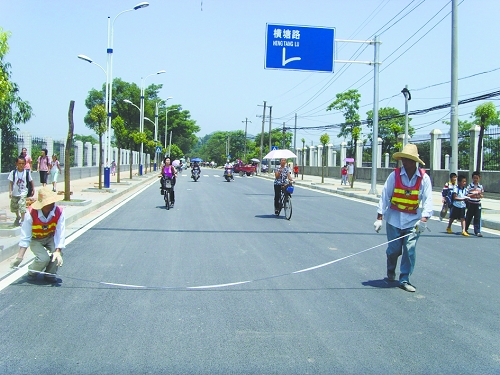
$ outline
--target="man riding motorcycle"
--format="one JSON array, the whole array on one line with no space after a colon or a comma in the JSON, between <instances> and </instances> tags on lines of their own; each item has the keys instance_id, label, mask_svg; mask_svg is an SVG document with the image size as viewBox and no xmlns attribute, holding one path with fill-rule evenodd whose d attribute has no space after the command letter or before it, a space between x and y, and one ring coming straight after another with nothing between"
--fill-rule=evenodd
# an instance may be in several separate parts
<instances>
[{"instance_id":1,"label":"man riding motorcycle","mask_svg":"<svg viewBox=\"0 0 500 375\"><path fill-rule=\"evenodd\" d=\"M191 177L196 181L201 175L201 170L198 162L194 162L192 166L192 173Z\"/></svg>"},{"instance_id":2,"label":"man riding motorcycle","mask_svg":"<svg viewBox=\"0 0 500 375\"><path fill-rule=\"evenodd\" d=\"M233 180L234 180L233 170L233 166L232 163L228 162L230 161L228 159L226 163L224 166L225 171L224 172L224 176L230 176L230 179ZM225 178L228 180L229 182L229 178Z\"/></svg>"}]
</instances>

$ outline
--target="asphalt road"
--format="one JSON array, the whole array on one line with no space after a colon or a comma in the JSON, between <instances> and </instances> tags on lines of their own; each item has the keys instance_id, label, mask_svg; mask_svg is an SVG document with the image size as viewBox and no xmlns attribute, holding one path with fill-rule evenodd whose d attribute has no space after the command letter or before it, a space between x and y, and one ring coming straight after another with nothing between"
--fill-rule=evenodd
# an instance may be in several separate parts
<instances>
[{"instance_id":1,"label":"asphalt road","mask_svg":"<svg viewBox=\"0 0 500 375\"><path fill-rule=\"evenodd\" d=\"M385 245L374 247L387 241L384 230L378 235L372 230L377 210L371 204L297 187L293 196L293 215L290 221L273 216L273 182L257 178L238 178L233 182L225 182L220 171L203 170L201 180L195 183L183 176L176 184L176 208L166 211L156 182L71 241L65 252L65 262L59 273L61 284L53 286L41 282L31 283L22 277L0 292L0 316L2 323L0 343L0 374L500 374L500 321L498 313L500 293L497 287L499 256L497 235L485 232L482 238L445 234L445 223L431 221L431 231L422 235L417 248L417 263L411 281L417 288L417 293L408 293L385 281Z\"/></svg>"}]
</instances>

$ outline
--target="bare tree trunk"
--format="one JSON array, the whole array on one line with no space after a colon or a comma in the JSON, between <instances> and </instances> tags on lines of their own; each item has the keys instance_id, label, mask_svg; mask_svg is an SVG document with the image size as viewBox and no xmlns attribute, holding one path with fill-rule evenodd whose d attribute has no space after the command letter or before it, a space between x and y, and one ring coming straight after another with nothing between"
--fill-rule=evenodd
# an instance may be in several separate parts
<instances>
[{"instance_id":1,"label":"bare tree trunk","mask_svg":"<svg viewBox=\"0 0 500 375\"><path fill-rule=\"evenodd\" d=\"M119 146L118 151L118 153L116 169L117 173L117 183L120 183L120 174L121 156L121 149Z\"/></svg>"},{"instance_id":2,"label":"bare tree trunk","mask_svg":"<svg viewBox=\"0 0 500 375\"><path fill-rule=\"evenodd\" d=\"M484 133L484 126L485 118L481 117L480 131L478 139L477 157L476 166L476 171L480 172L482 168L482 148Z\"/></svg>"},{"instance_id":3,"label":"bare tree trunk","mask_svg":"<svg viewBox=\"0 0 500 375\"><path fill-rule=\"evenodd\" d=\"M65 187L64 200L70 201L70 193L71 195L70 186L70 170L71 164L70 156L72 147L73 139L74 126L73 115L75 101L71 100L70 102L68 114L68 132L65 150L65 162L64 175Z\"/></svg>"},{"instance_id":4,"label":"bare tree trunk","mask_svg":"<svg viewBox=\"0 0 500 375\"><path fill-rule=\"evenodd\" d=\"M133 177L133 171L132 167L133 163L132 156L133 156L132 149L132 145L129 145L130 153L129 162L130 160L129 166L130 164L130 177L131 181Z\"/></svg>"}]
</instances>

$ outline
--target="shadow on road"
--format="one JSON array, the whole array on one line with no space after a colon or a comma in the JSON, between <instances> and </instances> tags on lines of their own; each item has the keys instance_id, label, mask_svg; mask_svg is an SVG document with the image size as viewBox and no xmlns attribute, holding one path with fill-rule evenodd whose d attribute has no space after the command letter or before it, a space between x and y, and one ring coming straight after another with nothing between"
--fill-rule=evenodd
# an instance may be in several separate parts
<instances>
[{"instance_id":1,"label":"shadow on road","mask_svg":"<svg viewBox=\"0 0 500 375\"><path fill-rule=\"evenodd\" d=\"M376 280L370 280L363 282L362 283L363 286L369 286L377 288L395 288L399 287L399 282L397 281L390 281L386 278L382 279Z\"/></svg>"}]
</instances>

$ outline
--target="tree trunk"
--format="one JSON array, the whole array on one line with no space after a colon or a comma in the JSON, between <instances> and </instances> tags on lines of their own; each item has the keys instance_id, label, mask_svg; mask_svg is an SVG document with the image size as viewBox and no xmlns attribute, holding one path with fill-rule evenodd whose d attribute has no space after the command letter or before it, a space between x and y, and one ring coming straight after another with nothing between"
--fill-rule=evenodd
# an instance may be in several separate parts
<instances>
[{"instance_id":1,"label":"tree trunk","mask_svg":"<svg viewBox=\"0 0 500 375\"><path fill-rule=\"evenodd\" d=\"M133 175L133 171L132 166L133 168L133 164L132 155L133 157L132 149L132 145L129 145L130 153L129 161L130 163L130 178L132 181Z\"/></svg>"},{"instance_id":2,"label":"tree trunk","mask_svg":"<svg viewBox=\"0 0 500 375\"><path fill-rule=\"evenodd\" d=\"M103 156L102 139L102 135L99 135L99 162L98 171L99 175L98 182L98 188L101 189L102 189L102 164L103 166L102 160Z\"/></svg>"},{"instance_id":3,"label":"tree trunk","mask_svg":"<svg viewBox=\"0 0 500 375\"><path fill-rule=\"evenodd\" d=\"M478 141L477 156L476 167L476 171L480 172L482 168L482 148L484 133L484 125L483 118L481 118L480 132L479 134Z\"/></svg>"},{"instance_id":4,"label":"tree trunk","mask_svg":"<svg viewBox=\"0 0 500 375\"><path fill-rule=\"evenodd\" d=\"M352 175L350 187L353 188L354 184L355 177L356 173L356 167L355 165L356 159L353 163L353 173ZM354 155L352 156L356 157L357 151L357 139L355 142L353 139L354 145Z\"/></svg>"},{"instance_id":5,"label":"tree trunk","mask_svg":"<svg viewBox=\"0 0 500 375\"><path fill-rule=\"evenodd\" d=\"M121 149L119 146L118 151L118 153L116 169L117 175L117 183L120 183L120 174L121 156Z\"/></svg>"},{"instance_id":6,"label":"tree trunk","mask_svg":"<svg viewBox=\"0 0 500 375\"><path fill-rule=\"evenodd\" d=\"M70 186L70 169L71 165L70 156L72 147L74 127L73 114L75 101L71 100L70 102L68 114L68 132L65 150L65 160L64 177L65 185L64 200L69 201L71 200L70 193L71 195Z\"/></svg>"}]
</instances>

